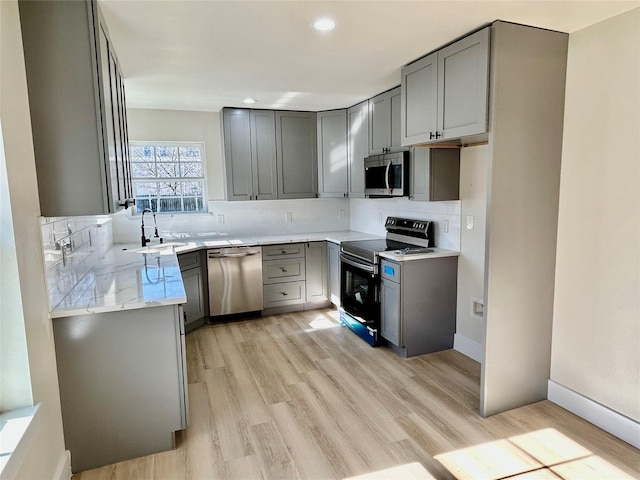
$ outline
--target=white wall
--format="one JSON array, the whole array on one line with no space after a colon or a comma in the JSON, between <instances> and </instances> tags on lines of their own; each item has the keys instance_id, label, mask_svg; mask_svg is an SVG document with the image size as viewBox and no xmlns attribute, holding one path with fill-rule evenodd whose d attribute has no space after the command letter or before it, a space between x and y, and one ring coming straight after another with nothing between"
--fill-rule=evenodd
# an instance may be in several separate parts
<instances>
[{"instance_id":1,"label":"white wall","mask_svg":"<svg viewBox=\"0 0 640 480\"><path fill-rule=\"evenodd\" d=\"M558 231L552 347L551 381L636 421L640 421L640 117L640 8L576 32L570 36L568 64Z\"/></svg>"},{"instance_id":2,"label":"white wall","mask_svg":"<svg viewBox=\"0 0 640 480\"><path fill-rule=\"evenodd\" d=\"M224 200L224 165L222 151L220 115L218 112L206 112L136 109L127 109L129 136L130 141L168 141L201 142L205 143L205 150L208 184L208 200Z\"/></svg>"},{"instance_id":3,"label":"white wall","mask_svg":"<svg viewBox=\"0 0 640 480\"><path fill-rule=\"evenodd\" d=\"M40 236L39 205L24 61L17 2L13 0L0 1L0 115L5 150L7 175L13 222L20 294L24 319L33 402L41 403L37 427L32 445L16 478L21 479L49 479L60 475L65 458L61 413L52 325L49 315Z\"/></svg>"},{"instance_id":4,"label":"white wall","mask_svg":"<svg viewBox=\"0 0 640 480\"><path fill-rule=\"evenodd\" d=\"M471 306L472 298L482 303L484 294L485 243L486 227L487 186L490 151L487 145L461 149L460 189L461 207L460 249L461 253L458 262L457 318L454 348L478 361L482 361L483 318L472 314ZM467 229L467 216L473 216L473 229Z\"/></svg>"}]
</instances>

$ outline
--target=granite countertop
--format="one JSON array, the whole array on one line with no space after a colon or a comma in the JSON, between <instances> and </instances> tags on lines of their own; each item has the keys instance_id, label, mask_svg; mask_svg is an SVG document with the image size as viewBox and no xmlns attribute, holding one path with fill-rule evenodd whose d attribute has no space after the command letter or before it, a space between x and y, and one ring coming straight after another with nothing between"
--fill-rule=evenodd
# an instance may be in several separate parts
<instances>
[{"instance_id":1,"label":"granite countertop","mask_svg":"<svg viewBox=\"0 0 640 480\"><path fill-rule=\"evenodd\" d=\"M427 253L405 254L399 250L383 252L379 254L380 257L399 262L408 261L412 261L446 257L459 256L460 252L444 249L433 247L429 247L432 251Z\"/></svg>"},{"instance_id":2,"label":"granite countertop","mask_svg":"<svg viewBox=\"0 0 640 480\"><path fill-rule=\"evenodd\" d=\"M151 249L144 253L139 253L135 247L123 251L122 245L113 245L101 258L100 260L50 313L52 318L56 318L87 314L136 309L141 308L186 303L186 296L176 255L170 247L159 251Z\"/></svg>"},{"instance_id":3,"label":"granite countertop","mask_svg":"<svg viewBox=\"0 0 640 480\"><path fill-rule=\"evenodd\" d=\"M360 232L348 231L341 231L273 236L262 236L250 237L169 239L163 244L153 243L146 247L141 247L136 244L115 244L102 256L98 262L50 313L52 318L135 309L156 306L182 304L186 302L186 296L176 254L216 247L262 245L315 241L328 241L339 243L344 241L372 239L381 237Z\"/></svg>"}]
</instances>

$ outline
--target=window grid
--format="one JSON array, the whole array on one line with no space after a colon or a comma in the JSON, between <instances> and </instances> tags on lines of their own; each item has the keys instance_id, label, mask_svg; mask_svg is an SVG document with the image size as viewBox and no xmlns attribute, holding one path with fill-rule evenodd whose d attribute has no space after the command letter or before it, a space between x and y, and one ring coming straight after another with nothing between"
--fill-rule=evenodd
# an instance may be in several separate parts
<instances>
[{"instance_id":1,"label":"window grid","mask_svg":"<svg viewBox=\"0 0 640 480\"><path fill-rule=\"evenodd\" d=\"M146 207L158 213L195 212L206 212L206 195L205 166L203 156L204 148L203 144L181 143L165 143L131 142L132 173L135 190L137 211L142 212Z\"/></svg>"}]
</instances>

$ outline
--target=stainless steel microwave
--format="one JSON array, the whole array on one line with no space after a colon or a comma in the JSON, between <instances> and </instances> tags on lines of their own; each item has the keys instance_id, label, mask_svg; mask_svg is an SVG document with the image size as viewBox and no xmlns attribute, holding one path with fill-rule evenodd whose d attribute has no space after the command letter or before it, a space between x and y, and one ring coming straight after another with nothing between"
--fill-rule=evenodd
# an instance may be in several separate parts
<instances>
[{"instance_id":1,"label":"stainless steel microwave","mask_svg":"<svg viewBox=\"0 0 640 480\"><path fill-rule=\"evenodd\" d=\"M406 196L409 192L409 178L408 174L409 164L409 151L367 157L364 159L365 179L365 195L369 197L387 197Z\"/></svg>"}]
</instances>

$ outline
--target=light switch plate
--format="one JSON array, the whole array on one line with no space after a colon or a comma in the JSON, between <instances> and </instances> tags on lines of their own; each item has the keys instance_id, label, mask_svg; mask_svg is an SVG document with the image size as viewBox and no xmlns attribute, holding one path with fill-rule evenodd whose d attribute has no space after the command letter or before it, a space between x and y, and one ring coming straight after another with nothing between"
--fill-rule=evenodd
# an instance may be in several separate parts
<instances>
[{"instance_id":1,"label":"light switch plate","mask_svg":"<svg viewBox=\"0 0 640 480\"><path fill-rule=\"evenodd\" d=\"M285 212L285 223L292 223L292 212Z\"/></svg>"},{"instance_id":2,"label":"light switch plate","mask_svg":"<svg viewBox=\"0 0 640 480\"><path fill-rule=\"evenodd\" d=\"M449 222L448 220L444 220L443 223L443 231L444 233L448 233L449 231Z\"/></svg>"},{"instance_id":3,"label":"light switch plate","mask_svg":"<svg viewBox=\"0 0 640 480\"><path fill-rule=\"evenodd\" d=\"M469 230L473 230L474 228L474 217L471 215L467 215L466 218L466 228Z\"/></svg>"}]
</instances>

